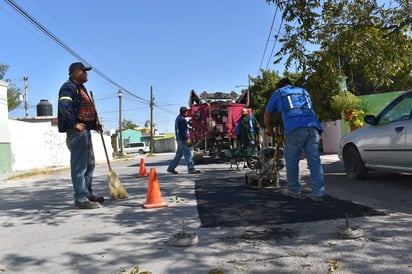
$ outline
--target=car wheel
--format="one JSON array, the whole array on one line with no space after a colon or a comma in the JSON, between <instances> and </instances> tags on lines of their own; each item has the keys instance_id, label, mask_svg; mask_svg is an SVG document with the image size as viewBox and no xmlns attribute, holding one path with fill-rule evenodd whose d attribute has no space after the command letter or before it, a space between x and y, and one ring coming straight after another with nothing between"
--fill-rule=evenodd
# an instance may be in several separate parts
<instances>
[{"instance_id":1,"label":"car wheel","mask_svg":"<svg viewBox=\"0 0 412 274\"><path fill-rule=\"evenodd\" d=\"M365 179L367 175L368 171L364 164L356 147L352 146L351 146L344 150L344 158L343 156L345 172L350 179L361 180Z\"/></svg>"},{"instance_id":2,"label":"car wheel","mask_svg":"<svg viewBox=\"0 0 412 274\"><path fill-rule=\"evenodd\" d=\"M144 154L144 151L143 150L139 150L139 154Z\"/></svg>"}]
</instances>

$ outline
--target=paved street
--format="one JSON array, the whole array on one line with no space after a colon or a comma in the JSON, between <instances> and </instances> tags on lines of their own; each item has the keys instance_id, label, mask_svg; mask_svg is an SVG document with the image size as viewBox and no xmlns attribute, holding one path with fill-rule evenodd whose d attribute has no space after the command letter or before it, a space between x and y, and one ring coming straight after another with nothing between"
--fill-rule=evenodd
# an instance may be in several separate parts
<instances>
[{"instance_id":1,"label":"paved street","mask_svg":"<svg viewBox=\"0 0 412 274\"><path fill-rule=\"evenodd\" d=\"M327 193L335 197L370 206L387 212L387 216L364 217L349 219L349 225L363 230L364 237L344 241L335 234L345 228L345 219L290 224L274 227L201 228L197 211L194 184L196 178L206 179L240 177L244 171L229 171L229 164L222 163L196 166L203 172L199 175L187 175L185 166L181 165L177 168L179 175L172 175L165 172L167 164L175 154L168 153L144 158L147 170L155 167L163 199L169 205L164 208L145 210L142 206L146 200L148 177L138 177L140 156L111 163L129 194L129 199L121 201L111 201L108 197L107 177L108 169L104 163L98 165L95 174L95 192L108 198L102 208L94 210L75 210L72 203L72 189L68 168L50 174L0 182L0 272L11 273L115 274L138 265L141 271L149 271L154 274L172 273L205 274L217 268L227 273L327 273L330 266L329 260L336 260L340 266L334 273L412 273L412 207L411 203L412 183L409 176L372 174L371 180L360 182L348 181L344 175L342 166L335 155L323 155L322 160L324 165ZM197 233L200 243L189 247L172 247L167 242L175 234L182 231L182 226L186 232ZM307 180L306 162L301 161L303 179Z\"/></svg>"}]
</instances>

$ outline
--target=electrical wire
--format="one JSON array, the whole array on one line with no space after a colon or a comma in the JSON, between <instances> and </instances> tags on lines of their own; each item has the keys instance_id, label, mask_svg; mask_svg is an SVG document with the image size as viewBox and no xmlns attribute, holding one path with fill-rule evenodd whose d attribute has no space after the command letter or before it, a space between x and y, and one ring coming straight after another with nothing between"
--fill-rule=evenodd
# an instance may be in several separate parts
<instances>
[{"instance_id":1,"label":"electrical wire","mask_svg":"<svg viewBox=\"0 0 412 274\"><path fill-rule=\"evenodd\" d=\"M278 29L278 31L275 37L279 37L280 32L283 24L283 16L282 19ZM275 39L270 55L271 56L273 56L274 51L277 44L277 39ZM271 58L272 57L270 57L267 63L265 70L267 70L269 66Z\"/></svg>"},{"instance_id":2,"label":"electrical wire","mask_svg":"<svg viewBox=\"0 0 412 274\"><path fill-rule=\"evenodd\" d=\"M266 41L265 47L261 60L257 74L257 78L258 77L261 71L262 66L263 62L264 59L266 54L266 50L267 50L271 35L272 31L276 18L278 10L278 9L277 5L276 7L272 22L269 32L268 37Z\"/></svg>"},{"instance_id":3,"label":"electrical wire","mask_svg":"<svg viewBox=\"0 0 412 274\"><path fill-rule=\"evenodd\" d=\"M12 0L5 0L8 4L26 19L26 20L37 28L57 44L71 55L82 62L93 67L93 71L99 76L114 86L120 89L131 96L134 97L143 103L150 103L150 101L136 95L125 88L113 80L101 71L95 67L82 57L50 31L22 8L18 5Z\"/></svg>"}]
</instances>

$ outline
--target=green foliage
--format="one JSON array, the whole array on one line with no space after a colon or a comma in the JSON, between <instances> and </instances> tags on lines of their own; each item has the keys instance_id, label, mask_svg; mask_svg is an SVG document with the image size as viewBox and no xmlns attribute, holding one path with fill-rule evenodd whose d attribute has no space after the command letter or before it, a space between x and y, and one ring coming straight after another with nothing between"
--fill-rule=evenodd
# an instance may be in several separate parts
<instances>
[{"instance_id":1,"label":"green foliage","mask_svg":"<svg viewBox=\"0 0 412 274\"><path fill-rule=\"evenodd\" d=\"M122 130L133 129L138 128L136 127L140 127L139 126L130 120L124 119L123 118L122 125Z\"/></svg>"},{"instance_id":2,"label":"green foliage","mask_svg":"<svg viewBox=\"0 0 412 274\"><path fill-rule=\"evenodd\" d=\"M279 36L275 37L281 45L280 50L275 54L276 62L280 62L284 57L287 70L292 64L306 76L305 88L311 92L321 119L332 119L337 117L338 113L330 107L330 97L339 93L339 89L335 79L342 75L347 76L347 89L358 95L386 92L392 90L405 90L412 87L412 65L410 53L412 46L411 32L412 16L412 7L409 0L398 0L381 2L376 0L364 1L351 0L345 1L327 0L323 1L315 0L308 1L294 0L287 1L279 0L267 0L276 4L283 12L284 32Z\"/></svg>"},{"instance_id":3,"label":"green foliage","mask_svg":"<svg viewBox=\"0 0 412 274\"><path fill-rule=\"evenodd\" d=\"M0 80L5 80L4 78L7 71L9 67L9 65L4 64L0 64Z\"/></svg>"},{"instance_id":4,"label":"green foliage","mask_svg":"<svg viewBox=\"0 0 412 274\"><path fill-rule=\"evenodd\" d=\"M251 85L250 86L250 103L249 107L253 110L254 115L259 122L261 126L265 123L263 118L264 116L265 107L276 87L276 85L281 78L276 71L266 71L262 70L261 75L256 78L250 78Z\"/></svg>"},{"instance_id":5,"label":"green foliage","mask_svg":"<svg viewBox=\"0 0 412 274\"><path fill-rule=\"evenodd\" d=\"M9 83L7 91L7 95L8 109L9 112L15 109L20 106L22 102L20 100L21 89L15 86L16 85L11 82L11 80L7 79L4 78L9 67L9 65L4 64L0 64L0 79Z\"/></svg>"},{"instance_id":6,"label":"green foliage","mask_svg":"<svg viewBox=\"0 0 412 274\"><path fill-rule=\"evenodd\" d=\"M20 99L21 90L14 85L15 84L10 83L8 88L7 90L7 94L8 110L9 112L13 110L18 108L22 103L22 102Z\"/></svg>"},{"instance_id":7,"label":"green foliage","mask_svg":"<svg viewBox=\"0 0 412 274\"><path fill-rule=\"evenodd\" d=\"M285 72L283 76L279 76L278 71L266 71L262 70L261 75L256 78L250 78L251 82L250 91L251 99L249 108L252 108L254 115L259 122L262 127L264 124L264 114L266 105L273 93L276 89L276 86L280 79L286 77L290 79L293 84L300 86L304 83L303 78L301 74L296 74L288 72ZM272 116L272 125L279 125L281 122L281 118L279 113L274 113Z\"/></svg>"},{"instance_id":8,"label":"green foliage","mask_svg":"<svg viewBox=\"0 0 412 274\"><path fill-rule=\"evenodd\" d=\"M267 0L268 3L275 3L283 12L282 17L284 21L284 27L285 31L280 37L276 37L282 45L280 50L276 54L277 57L289 56L286 61L288 68L294 61L298 61L298 69L304 69L312 57L308 49L314 45L318 45L325 49L339 36L350 30L362 36L365 29L375 28L379 33L385 32L388 37L402 33L406 33L412 22L410 14L412 10L409 0L395 0L388 3L381 4L381 2L376 0L363 1L353 0L344 1L328 0L321 1L317 0L304 1L300 0L292 0L288 1L280 0ZM362 47L353 56L362 55L362 50L367 48Z\"/></svg>"},{"instance_id":9,"label":"green foliage","mask_svg":"<svg viewBox=\"0 0 412 274\"><path fill-rule=\"evenodd\" d=\"M357 96L352 93L348 91L343 91L342 93L335 95L331 97L331 108L337 111L343 111L348 110L359 109L361 105L361 101Z\"/></svg>"}]
</instances>

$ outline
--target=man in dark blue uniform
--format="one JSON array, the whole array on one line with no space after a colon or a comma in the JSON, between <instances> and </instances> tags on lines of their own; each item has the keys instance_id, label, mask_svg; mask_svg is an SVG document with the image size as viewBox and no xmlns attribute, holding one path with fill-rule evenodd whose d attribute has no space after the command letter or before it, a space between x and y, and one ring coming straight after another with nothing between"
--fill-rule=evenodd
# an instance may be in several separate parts
<instances>
[{"instance_id":1,"label":"man in dark blue uniform","mask_svg":"<svg viewBox=\"0 0 412 274\"><path fill-rule=\"evenodd\" d=\"M177 146L177 149L175 157L169 165L167 171L170 173L175 174L179 173L175 169L178 165L183 155L187 163L188 173L191 174L198 174L201 172L195 169L194 164L193 156L193 152L190 147L191 145L191 141L189 137L188 127L188 123L186 119L187 113L187 107L181 106L179 114L175 120L175 130Z\"/></svg>"}]
</instances>

